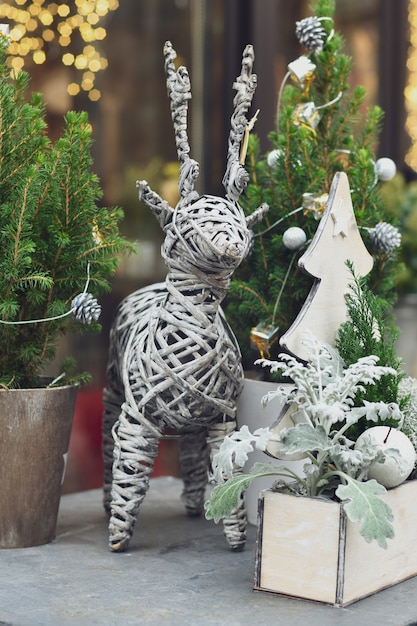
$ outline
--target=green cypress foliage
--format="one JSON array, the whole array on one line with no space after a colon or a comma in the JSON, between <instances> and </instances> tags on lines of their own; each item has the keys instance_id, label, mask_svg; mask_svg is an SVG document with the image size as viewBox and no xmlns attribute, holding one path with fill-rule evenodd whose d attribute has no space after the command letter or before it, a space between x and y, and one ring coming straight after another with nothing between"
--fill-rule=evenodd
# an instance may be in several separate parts
<instances>
[{"instance_id":1,"label":"green cypress foliage","mask_svg":"<svg viewBox=\"0 0 417 626\"><path fill-rule=\"evenodd\" d=\"M374 355L379 358L378 364L393 368L399 372L399 377L384 377L379 390L377 385L370 387L366 399L371 401L396 402L397 396L398 384L403 376L400 357L397 356L395 344L398 337L399 331L394 322L393 317L389 315L389 305L386 299L377 296L370 289L366 279L359 279L354 273L353 266L348 264L353 277L349 291L346 296L348 315L348 320L339 328L336 345L342 358L348 366L364 356ZM375 396L370 399L369 394L373 394Z\"/></svg>"},{"instance_id":2,"label":"green cypress foliage","mask_svg":"<svg viewBox=\"0 0 417 626\"><path fill-rule=\"evenodd\" d=\"M235 275L225 312L242 348L245 366L250 367L259 354L251 345L250 329L263 323L277 327L279 337L290 327L304 302L313 283L313 279L303 274L298 267L297 262L306 247L293 251L283 245L283 234L289 227L298 226L306 233L308 243L316 231L322 212L307 206L302 210L304 194L311 194L323 210L325 203L319 200L329 192L334 174L339 170L348 173L356 218L364 241L374 258L374 267L368 284L371 290L392 302L398 260L395 252L374 253L367 228L374 228L379 221L389 221L375 181L374 153L383 115L378 105L364 111L365 91L361 86L350 90L349 80L352 67L352 59L343 52L344 41L336 31L331 37L332 22L324 19L321 23L328 36L322 51L301 50L316 66L312 80L302 86L289 80L283 90L278 115L278 127L269 134L271 149L276 156L275 163L268 164L266 155L261 154L259 140L256 134L251 134L246 162L251 180L241 203L248 215L265 201L271 208L264 222L256 227L253 250ZM321 118L315 129L308 123L297 123L296 106L313 101ZM333 17L335 4L329 0L317 0L315 13L316 17ZM276 358L280 349L277 341L270 351L271 358Z\"/></svg>"},{"instance_id":3,"label":"green cypress foliage","mask_svg":"<svg viewBox=\"0 0 417 626\"><path fill-rule=\"evenodd\" d=\"M355 405L360 406L365 401L371 402L398 403L401 409L405 409L409 401L409 396L402 396L399 392L399 385L405 374L402 368L402 362L396 352L396 341L398 337L399 330L394 321L393 316L389 314L389 305L386 299L379 297L372 292L366 279L359 279L354 273L352 264L347 263L352 274L352 280L349 291L346 296L348 315L348 320L340 326L336 340L336 346L347 367L356 362L361 358L370 355L376 355L380 361L376 364L392 368L397 371L398 375L387 375L372 385L363 386L359 391L355 399ZM355 438L365 429L365 420L361 420L349 434ZM388 423L397 427L397 423Z\"/></svg>"},{"instance_id":4,"label":"green cypress foliage","mask_svg":"<svg viewBox=\"0 0 417 626\"><path fill-rule=\"evenodd\" d=\"M11 77L7 68L7 38L0 36L0 321L38 320L65 314L71 307L72 299L86 287L88 263L90 274L88 290L95 296L110 290L109 277L116 271L119 255L131 246L119 235L118 224L123 214L118 208L110 209L99 206L101 192L96 175L92 172L91 131L86 112L69 112L65 118L65 125L61 138L52 144L47 135L44 104L41 95L34 93L28 101L26 94L30 78L23 72ZM70 328L79 330L84 325L66 316L58 320L20 325L0 324L0 386L9 388L28 387L38 384L40 376L53 357L59 336ZM88 328L97 332L101 326L94 321Z\"/></svg>"}]
</instances>

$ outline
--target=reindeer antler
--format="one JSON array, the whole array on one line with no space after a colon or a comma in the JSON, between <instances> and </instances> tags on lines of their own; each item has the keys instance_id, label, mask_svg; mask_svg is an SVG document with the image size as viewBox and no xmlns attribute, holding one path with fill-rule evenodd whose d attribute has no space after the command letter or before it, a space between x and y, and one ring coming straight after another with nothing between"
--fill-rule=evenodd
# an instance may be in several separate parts
<instances>
[{"instance_id":1,"label":"reindeer antler","mask_svg":"<svg viewBox=\"0 0 417 626\"><path fill-rule=\"evenodd\" d=\"M167 88L170 101L171 113L174 128L178 159L180 164L179 190L181 198L181 203L187 203L194 197L198 197L198 193L194 190L194 186L199 174L199 164L194 160L189 157L190 148L188 140L187 127L188 99L191 100L191 87L187 67L181 66L176 70L174 62L177 55L172 46L171 42L167 41L164 46L165 68L167 79Z\"/></svg>"},{"instance_id":2,"label":"reindeer antler","mask_svg":"<svg viewBox=\"0 0 417 626\"><path fill-rule=\"evenodd\" d=\"M252 102L257 83L257 78L256 74L252 74L252 70L254 59L254 51L252 45L247 45L243 53L241 72L234 83L233 87L237 92L233 101L234 109L231 119L231 128L229 136L227 166L223 181L227 197L232 200L237 200L246 187L248 182L248 175L246 171L240 163L240 158L241 144L247 130L252 127L257 115L249 123L246 114Z\"/></svg>"}]
</instances>

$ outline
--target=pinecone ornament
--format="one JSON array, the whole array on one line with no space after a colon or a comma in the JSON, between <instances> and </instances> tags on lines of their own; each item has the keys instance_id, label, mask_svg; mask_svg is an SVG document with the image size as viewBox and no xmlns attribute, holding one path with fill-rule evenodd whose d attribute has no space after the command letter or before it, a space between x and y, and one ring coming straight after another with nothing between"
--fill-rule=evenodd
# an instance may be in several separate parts
<instances>
[{"instance_id":1,"label":"pinecone ornament","mask_svg":"<svg viewBox=\"0 0 417 626\"><path fill-rule=\"evenodd\" d=\"M72 301L71 308L73 316L76 320L86 324L91 324L92 321L97 321L101 313L101 307L96 299L90 294L85 292L76 296Z\"/></svg>"},{"instance_id":2,"label":"pinecone ornament","mask_svg":"<svg viewBox=\"0 0 417 626\"><path fill-rule=\"evenodd\" d=\"M321 23L320 19L315 16L312 16L296 22L296 27L295 34L302 45L308 50L316 53L321 51L327 38L326 32Z\"/></svg>"},{"instance_id":3,"label":"pinecone ornament","mask_svg":"<svg viewBox=\"0 0 417 626\"><path fill-rule=\"evenodd\" d=\"M389 253L401 245L401 235L398 229L394 226L385 222L380 222L373 228L368 230L370 237L371 244L377 253Z\"/></svg>"}]
</instances>

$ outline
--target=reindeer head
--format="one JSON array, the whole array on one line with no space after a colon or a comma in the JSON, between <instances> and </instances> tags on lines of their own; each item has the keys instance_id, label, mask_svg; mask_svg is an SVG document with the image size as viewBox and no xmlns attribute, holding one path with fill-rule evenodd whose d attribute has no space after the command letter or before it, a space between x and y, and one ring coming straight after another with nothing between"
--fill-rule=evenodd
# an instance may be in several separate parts
<instances>
[{"instance_id":1,"label":"reindeer head","mask_svg":"<svg viewBox=\"0 0 417 626\"><path fill-rule=\"evenodd\" d=\"M180 253L182 262L187 264L190 269L203 271L207 276L228 278L247 255L250 241L250 234L245 217L239 206L227 199L209 195L199 197L188 204L177 206L173 214L171 235L177 240L172 242L171 256L174 251Z\"/></svg>"},{"instance_id":2,"label":"reindeer head","mask_svg":"<svg viewBox=\"0 0 417 626\"><path fill-rule=\"evenodd\" d=\"M248 175L243 165L242 142L247 134L250 125L246 118L246 113L251 103L256 86L256 75L252 74L254 55L252 46L247 46L243 55L241 73L234 84L236 91L229 138L227 166L223 181L226 193L224 198L210 195L199 195L194 186L199 174L199 164L189 156L190 150L187 133L188 101L191 97L191 88L187 69L183 66L175 70L174 61L176 54L169 41L164 45L165 67L178 157L180 164L179 186L180 200L174 209L150 190L145 181L138 182L139 196L155 213L166 233L166 238L162 248L162 253L169 268L182 268L195 274L206 277L208 283L226 285L235 270L248 253L252 236L251 227L262 219L268 208L265 204L247 218L238 203L239 197L248 184Z\"/></svg>"}]
</instances>

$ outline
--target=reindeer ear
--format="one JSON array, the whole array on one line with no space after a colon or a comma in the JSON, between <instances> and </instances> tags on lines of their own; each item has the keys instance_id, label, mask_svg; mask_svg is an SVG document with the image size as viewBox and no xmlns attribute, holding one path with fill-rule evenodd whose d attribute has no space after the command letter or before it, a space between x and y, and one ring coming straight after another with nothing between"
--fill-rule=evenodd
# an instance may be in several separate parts
<instances>
[{"instance_id":1,"label":"reindeer ear","mask_svg":"<svg viewBox=\"0 0 417 626\"><path fill-rule=\"evenodd\" d=\"M231 200L237 200L246 188L249 182L249 175L245 168L238 162L232 161L227 170L227 182L223 181L225 185L226 193L227 197Z\"/></svg>"},{"instance_id":2,"label":"reindeer ear","mask_svg":"<svg viewBox=\"0 0 417 626\"><path fill-rule=\"evenodd\" d=\"M156 192L152 191L147 182L143 180L135 182L138 190L139 199L150 208L158 220L163 229L172 219L174 210L167 201L163 200Z\"/></svg>"},{"instance_id":3,"label":"reindeer ear","mask_svg":"<svg viewBox=\"0 0 417 626\"><path fill-rule=\"evenodd\" d=\"M269 210L269 205L265 203L263 203L260 207L255 210L252 214L246 217L246 219L247 227L250 229L256 224L260 222Z\"/></svg>"}]
</instances>

